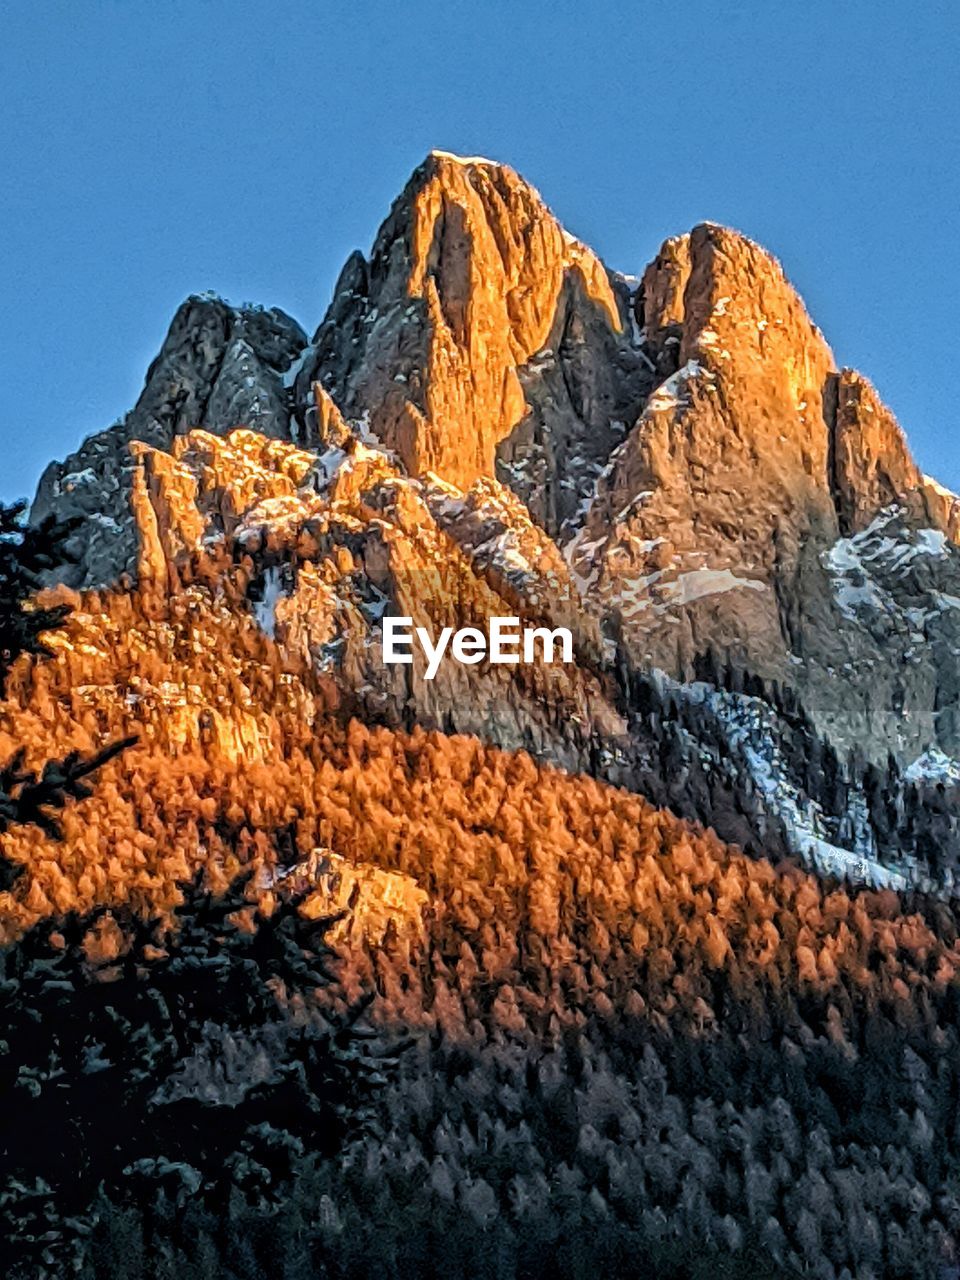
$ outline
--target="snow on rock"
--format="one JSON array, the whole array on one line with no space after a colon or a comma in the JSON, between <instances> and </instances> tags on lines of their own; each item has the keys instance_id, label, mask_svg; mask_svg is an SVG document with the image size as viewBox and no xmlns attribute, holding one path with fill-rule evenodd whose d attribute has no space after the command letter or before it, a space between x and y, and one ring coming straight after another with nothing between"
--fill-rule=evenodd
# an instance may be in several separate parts
<instances>
[{"instance_id":1,"label":"snow on rock","mask_svg":"<svg viewBox=\"0 0 960 1280\"><path fill-rule=\"evenodd\" d=\"M683 394L688 382L695 377L702 377L711 381L712 375L702 367L699 361L691 359L675 373L668 378L654 391L648 400L644 412L645 416L649 411L662 411L676 409L682 402Z\"/></svg>"},{"instance_id":2,"label":"snow on rock","mask_svg":"<svg viewBox=\"0 0 960 1280\"><path fill-rule=\"evenodd\" d=\"M528 559L520 552L518 535L515 529L508 529L475 548L477 556L487 556L492 563L508 571L512 570L525 574L533 573L533 567Z\"/></svg>"},{"instance_id":3,"label":"snow on rock","mask_svg":"<svg viewBox=\"0 0 960 1280\"><path fill-rule=\"evenodd\" d=\"M941 484L932 477L928 475L923 475L922 479L925 485L940 496L951 501L960 501L957 494Z\"/></svg>"},{"instance_id":4,"label":"snow on rock","mask_svg":"<svg viewBox=\"0 0 960 1280\"><path fill-rule=\"evenodd\" d=\"M276 635L276 617L277 605L284 594L282 584L282 575L280 567L272 566L265 571L260 599L254 603L253 610L256 620L262 631L273 640Z\"/></svg>"},{"instance_id":5,"label":"snow on rock","mask_svg":"<svg viewBox=\"0 0 960 1280\"><path fill-rule=\"evenodd\" d=\"M429 153L433 156L443 159L449 160L462 165L488 165L499 167L499 163L481 155L467 156L435 148Z\"/></svg>"},{"instance_id":6,"label":"snow on rock","mask_svg":"<svg viewBox=\"0 0 960 1280\"><path fill-rule=\"evenodd\" d=\"M922 784L933 784L942 783L949 785L960 783L960 761L950 757L937 748L931 748L915 759L904 771L904 778L910 782Z\"/></svg>"},{"instance_id":7,"label":"snow on rock","mask_svg":"<svg viewBox=\"0 0 960 1280\"><path fill-rule=\"evenodd\" d=\"M296 493L262 500L245 513L234 534L237 543L245 547L254 547L262 541L264 532L291 533L301 525L311 512L304 498Z\"/></svg>"},{"instance_id":8,"label":"snow on rock","mask_svg":"<svg viewBox=\"0 0 960 1280\"><path fill-rule=\"evenodd\" d=\"M332 446L318 454L314 465L310 473L318 492L326 489L346 461L348 456L345 450L336 446ZM357 449L365 449L364 445L358 445Z\"/></svg>"},{"instance_id":9,"label":"snow on rock","mask_svg":"<svg viewBox=\"0 0 960 1280\"><path fill-rule=\"evenodd\" d=\"M915 532L914 539L916 548L919 553L935 557L941 557L947 554L947 538L945 533L938 529L920 529Z\"/></svg>"},{"instance_id":10,"label":"snow on rock","mask_svg":"<svg viewBox=\"0 0 960 1280\"><path fill-rule=\"evenodd\" d=\"M290 389L294 387L300 373L307 363L311 361L316 353L316 345L308 345L302 350L283 375L282 384L285 389Z\"/></svg>"},{"instance_id":11,"label":"snow on rock","mask_svg":"<svg viewBox=\"0 0 960 1280\"><path fill-rule=\"evenodd\" d=\"M822 562L832 578L836 603L845 617L857 622L859 610L868 609L893 615L903 612L888 588L895 581L911 572L918 560L938 560L950 555L950 546L944 533L936 528L911 529L898 522L902 512L896 504L883 509L864 530L834 543L823 555ZM938 608L936 599L931 600L933 608ZM908 616L908 621L923 621Z\"/></svg>"},{"instance_id":12,"label":"snow on rock","mask_svg":"<svg viewBox=\"0 0 960 1280\"><path fill-rule=\"evenodd\" d=\"M562 593L569 580L565 564L551 540L532 521L526 508L512 492L495 480L483 479L465 493L429 472L423 489L429 509L443 528L454 532L461 548L480 566L494 570L509 580L532 603L542 599L544 593Z\"/></svg>"},{"instance_id":13,"label":"snow on rock","mask_svg":"<svg viewBox=\"0 0 960 1280\"><path fill-rule=\"evenodd\" d=\"M660 584L658 594L665 599L657 607L659 611L672 606L689 604L702 597L738 589L764 591L769 589L765 583L735 575L728 569L717 570L704 568L681 573L675 580ZM662 539L642 544L645 549L653 548Z\"/></svg>"},{"instance_id":14,"label":"snow on rock","mask_svg":"<svg viewBox=\"0 0 960 1280\"><path fill-rule=\"evenodd\" d=\"M877 860L862 795L854 794L843 822L853 848L845 848L835 843L819 804L805 796L791 777L781 753L775 713L765 702L755 697L718 690L704 682L678 683L658 672L658 678L665 688L710 710L723 729L730 751L741 759L772 813L781 819L793 852L822 874L834 875L876 887L906 890L910 880L904 872L886 866Z\"/></svg>"},{"instance_id":15,"label":"snow on rock","mask_svg":"<svg viewBox=\"0 0 960 1280\"><path fill-rule=\"evenodd\" d=\"M57 483L59 493L67 493L81 486L98 484L98 477L92 468L88 467L67 474L61 477Z\"/></svg>"},{"instance_id":16,"label":"snow on rock","mask_svg":"<svg viewBox=\"0 0 960 1280\"><path fill-rule=\"evenodd\" d=\"M607 540L606 536L591 540L587 535L587 530L585 526L563 549L563 554L575 586L582 597L587 597L599 578L601 570L600 550L605 544ZM588 572L584 573L582 569L584 565L588 567Z\"/></svg>"}]
</instances>

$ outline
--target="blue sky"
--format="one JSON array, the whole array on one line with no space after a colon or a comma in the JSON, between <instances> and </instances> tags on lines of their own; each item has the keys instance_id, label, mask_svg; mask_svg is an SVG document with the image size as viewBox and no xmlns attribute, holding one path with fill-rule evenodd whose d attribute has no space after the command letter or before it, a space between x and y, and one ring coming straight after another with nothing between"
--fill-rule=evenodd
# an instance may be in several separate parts
<instances>
[{"instance_id":1,"label":"blue sky","mask_svg":"<svg viewBox=\"0 0 960 1280\"><path fill-rule=\"evenodd\" d=\"M8 0L0 9L0 371L0 500L31 492L44 465L131 407L176 306L188 293L212 289L233 300L282 306L312 332L322 315L341 264L353 247L366 248L410 171L432 147L502 158L535 184L566 225L621 271L639 272L665 238L707 218L737 226L778 254L841 361L867 372L899 417L924 468L960 488L955 301L960 293L959 5L892 0L618 3L431 0L387 3L89 0Z\"/></svg>"}]
</instances>

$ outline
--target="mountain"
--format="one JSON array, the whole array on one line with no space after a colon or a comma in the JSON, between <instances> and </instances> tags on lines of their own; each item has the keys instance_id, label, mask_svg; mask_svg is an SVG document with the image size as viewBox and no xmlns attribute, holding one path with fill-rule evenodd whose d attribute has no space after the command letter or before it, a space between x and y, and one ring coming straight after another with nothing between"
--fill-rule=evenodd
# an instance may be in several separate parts
<instances>
[{"instance_id":1,"label":"mountain","mask_svg":"<svg viewBox=\"0 0 960 1280\"><path fill-rule=\"evenodd\" d=\"M746 845L822 854L835 866L885 860L892 839L865 819L864 767L896 770L883 785L903 811L904 770L921 787L949 780L960 748L960 563L957 498L917 469L899 426L863 376L840 368L776 260L740 234L708 223L666 242L639 278L617 275L562 227L535 190L505 165L434 152L413 174L380 230L369 257L351 255L313 340L278 310L235 309L214 298L191 298L180 308L132 413L43 475L32 516L82 516L70 587L140 583L176 592L190 563L214 552L242 564L252 608L280 647L331 675L364 718L457 730L643 791ZM448 624L500 614L571 626L577 639L575 669L443 666L437 680L382 662L382 614ZM638 680L696 724L636 715ZM843 787L807 775L825 750L837 754ZM925 876L911 835L900 846L897 873ZM665 732L686 763L679 775L663 766ZM784 696L799 710L802 728L782 713ZM746 723L759 761L741 750Z\"/></svg>"},{"instance_id":2,"label":"mountain","mask_svg":"<svg viewBox=\"0 0 960 1280\"><path fill-rule=\"evenodd\" d=\"M952 666L955 621L933 582L953 582L955 521L951 498L918 472L895 421L862 377L836 368L831 353L777 264L759 248L723 228L703 226L664 247L644 276L641 292L647 350L670 375L647 400L637 423L605 473L570 558L577 572L620 620L626 644L639 659L683 677L699 652L709 649L759 674L795 684L821 730L844 748L858 741L903 751L935 742L950 751L954 742ZM857 538L879 524L894 542L891 565L880 555L859 560ZM940 657L925 661L924 644Z\"/></svg>"},{"instance_id":3,"label":"mountain","mask_svg":"<svg viewBox=\"0 0 960 1280\"><path fill-rule=\"evenodd\" d=\"M708 223L668 240L639 275L619 275L562 227L536 191L504 164L435 152L412 174L366 255L351 255L313 337L283 313L193 296L180 307L133 410L44 472L29 518L71 520L72 561L49 572L37 604L66 610L44 660L17 658L0 704L0 760L24 769L136 734L54 831L23 825L0 829L0 852L17 874L0 896L0 931L24 990L86 992L93 982L151 982L151 964L223 976L227 924L210 908L206 958L176 957L176 931L190 882L245 897L230 926L251 931L295 896L310 920L335 913L337 1017L359 1002L400 1063L371 1114L359 1108L337 1157L321 1162L287 1110L263 1120L264 1089L304 1078L291 1046L313 1014L298 989L284 1031L229 1021L210 991L180 1044L133 1134L115 1133L123 1179L89 1211L55 1209L50 1179L19 1180L0 1210L7 1234L49 1250L54 1275L71 1240L79 1275L541 1275L630 1274L641 1255L656 1276L924 1276L957 1246L958 944L954 889L960 857L960 499L918 470L901 429L862 374L840 368L777 261L740 233ZM506 665L384 661L384 616L404 616L433 633L503 616L572 632L573 662ZM117 1036L79 1031L76 1070L59 1069L45 1040L9 1088L85 1091ZM225 1160L218 1144L178 1148L164 1107L182 1104L189 1132L230 1130L249 1102L257 1119ZM57 977L69 952L84 970L74 989ZM143 919L160 931L136 954Z\"/></svg>"}]
</instances>

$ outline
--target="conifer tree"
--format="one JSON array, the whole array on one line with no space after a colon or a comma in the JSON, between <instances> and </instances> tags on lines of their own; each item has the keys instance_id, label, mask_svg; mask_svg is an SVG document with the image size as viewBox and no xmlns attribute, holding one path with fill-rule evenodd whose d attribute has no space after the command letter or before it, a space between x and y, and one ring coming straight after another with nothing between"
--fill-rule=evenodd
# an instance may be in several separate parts
<instances>
[{"instance_id":1,"label":"conifer tree","mask_svg":"<svg viewBox=\"0 0 960 1280\"><path fill-rule=\"evenodd\" d=\"M20 502L10 506L0 504L0 696L12 666L21 653L47 658L52 654L44 640L44 634L62 627L70 611L68 606L38 607L35 598L49 572L74 558L68 545L79 521L60 521L50 516L35 527L25 523L26 503ZM25 748L0 767L0 835L15 823L36 825L56 839L61 832L55 814L71 799L84 799L92 794L86 779L137 740L130 738L111 744L84 761L77 751L60 760L48 761L40 773L24 767ZM0 890L9 886L17 872L6 859L0 860Z\"/></svg>"},{"instance_id":2,"label":"conifer tree","mask_svg":"<svg viewBox=\"0 0 960 1280\"><path fill-rule=\"evenodd\" d=\"M221 896L213 896L198 880L188 887L172 924L103 911L40 924L0 957L0 1097L0 1237L7 1251L5 1274L64 1275L83 1255L88 1206L97 1194L147 1213L158 1198L200 1201L224 1225L235 1199L263 1210L275 1206L305 1156L322 1157L335 1153L349 1122L362 1123L366 1104L398 1050L369 1043L375 1034L357 1025L370 1000L361 998L339 1013L317 1010L315 994L331 982L325 939L332 918L308 919L300 911L301 897L291 894L250 922L244 881L237 881ZM242 1084L222 1078L219 1063L225 1051L256 1056L262 1069L246 1073ZM92 961L91 943L107 924L118 939L114 954Z\"/></svg>"},{"instance_id":3,"label":"conifer tree","mask_svg":"<svg viewBox=\"0 0 960 1280\"><path fill-rule=\"evenodd\" d=\"M61 626L69 612L69 607L36 608L32 599L44 584L45 575L57 567L74 559L69 547L69 541L78 524L78 520L60 521L51 516L35 527L25 523L26 503L20 502L12 505L0 505L0 692L12 665L21 652L48 657L50 653L43 640L44 633Z\"/></svg>"}]
</instances>

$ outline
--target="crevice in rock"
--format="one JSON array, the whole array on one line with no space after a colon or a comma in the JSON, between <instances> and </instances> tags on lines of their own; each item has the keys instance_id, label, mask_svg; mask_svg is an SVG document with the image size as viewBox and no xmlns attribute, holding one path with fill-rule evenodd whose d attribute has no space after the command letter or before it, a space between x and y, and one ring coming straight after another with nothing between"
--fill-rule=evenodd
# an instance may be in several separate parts
<instances>
[{"instance_id":1,"label":"crevice in rock","mask_svg":"<svg viewBox=\"0 0 960 1280\"><path fill-rule=\"evenodd\" d=\"M838 469L837 448L837 435L839 392L839 373L833 372L827 376L822 389L822 415L827 428L827 482L830 495L836 514L841 533L846 536L851 532L849 515L843 495Z\"/></svg>"}]
</instances>

